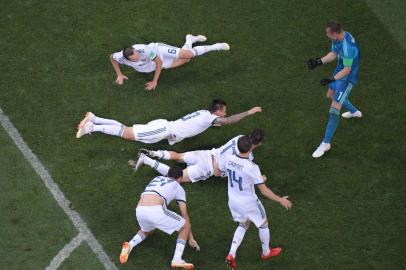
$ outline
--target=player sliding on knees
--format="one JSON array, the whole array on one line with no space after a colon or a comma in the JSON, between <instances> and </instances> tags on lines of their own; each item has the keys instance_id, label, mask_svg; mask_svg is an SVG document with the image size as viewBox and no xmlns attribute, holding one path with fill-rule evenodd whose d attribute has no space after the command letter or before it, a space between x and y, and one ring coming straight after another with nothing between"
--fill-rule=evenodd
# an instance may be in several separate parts
<instances>
[{"instance_id":1,"label":"player sliding on knees","mask_svg":"<svg viewBox=\"0 0 406 270\"><path fill-rule=\"evenodd\" d=\"M190 221L187 210L185 190L181 187L179 183L182 177L182 170L178 167L171 167L167 177L160 176L153 179L147 186L141 196L136 209L136 216L140 229L136 235L128 242L123 243L119 259L122 264L126 263L132 250L149 236L156 229L160 230L170 235L174 232L178 230L178 236L174 255L171 264L172 268L194 269L194 265L183 260L182 257L186 242L193 248L200 252L200 247L193 237ZM167 209L167 205L175 199L181 212L181 216L174 212Z\"/></svg>"},{"instance_id":2,"label":"player sliding on knees","mask_svg":"<svg viewBox=\"0 0 406 270\"><path fill-rule=\"evenodd\" d=\"M162 175L166 176L169 170L169 166L155 160L149 157L154 157L159 159L172 160L187 164L187 168L183 170L182 182L196 182L208 179L212 176L227 176L225 166L225 157L229 155L236 155L240 154L237 145L238 139L244 135L238 135L230 140L225 144L217 149L192 151L183 153L179 153L172 151L162 150L152 151L154 150L140 149L139 158L137 162L130 160L129 163L135 172L139 169L141 165L145 164L159 172ZM261 145L264 137L264 133L262 129L256 128L248 135L252 142L252 147L250 156L250 160L253 160L253 156L252 151L256 148Z\"/></svg>"},{"instance_id":3,"label":"player sliding on knees","mask_svg":"<svg viewBox=\"0 0 406 270\"><path fill-rule=\"evenodd\" d=\"M227 117L227 106L225 102L221 100L213 100L209 110L200 110L189 114L175 121L169 121L162 119L155 120L145 124L136 124L131 127L127 127L115 120L101 118L88 111L85 117L78 126L76 137L80 138L85 135L95 132L100 132L108 135L117 136L127 140L136 141L150 144L158 142L165 139L172 145L183 140L200 134L213 125L218 126L233 124L248 116L262 111L261 107L254 107L247 111Z\"/></svg>"},{"instance_id":4,"label":"player sliding on knees","mask_svg":"<svg viewBox=\"0 0 406 270\"><path fill-rule=\"evenodd\" d=\"M234 221L239 223L234 235L229 253L226 258L226 262L229 267L233 269L237 268L236 259L236 254L237 250L240 245L251 222L255 224L259 231L259 236L262 247L261 259L266 260L279 255L282 251L282 247L270 247L270 234L265 210L261 202L256 195L254 186L257 186L262 195L281 204L284 208L289 209L292 207L292 203L288 200L288 196L280 197L272 192L264 183L265 180L261 174L259 167L249 159L252 149L252 142L248 136L242 136L238 141L237 146L239 151L239 155L230 155L226 156L225 167L228 177L228 205Z\"/></svg>"},{"instance_id":5,"label":"player sliding on knees","mask_svg":"<svg viewBox=\"0 0 406 270\"><path fill-rule=\"evenodd\" d=\"M332 100L331 106L329 112L329 117L324 137L321 143L312 155L315 159L323 156L325 152L329 151L331 147L330 142L338 126L340 111L343 105L348 111L342 114L342 118L362 118L362 113L350 102L349 97L353 88L358 83L358 73L360 58L360 54L358 45L353 37L350 33L343 30L340 23L332 21L326 24L326 35L332 42L331 52L322 58L308 59L308 68L313 69L319 65L329 63L337 59L337 66L331 78L325 78L320 81L323 86L328 86L327 97Z\"/></svg>"},{"instance_id":6,"label":"player sliding on knees","mask_svg":"<svg viewBox=\"0 0 406 270\"><path fill-rule=\"evenodd\" d=\"M146 45L142 44L136 44L126 48L119 52L114 53L110 55L110 60L117 76L116 83L122 85L127 78L122 72L120 68L120 64L126 65L131 67L137 71L143 73L155 72L152 81L146 83L145 88L147 90L151 90L156 89L162 69L176 68L189 62L193 58L212 51L230 50L229 44L225 43L218 43L211 45L198 46L192 47L193 44L197 42L203 42L207 40L206 36L200 35L196 36L189 34L186 36L186 40L182 48L179 48L162 43L151 43Z\"/></svg>"}]
</instances>

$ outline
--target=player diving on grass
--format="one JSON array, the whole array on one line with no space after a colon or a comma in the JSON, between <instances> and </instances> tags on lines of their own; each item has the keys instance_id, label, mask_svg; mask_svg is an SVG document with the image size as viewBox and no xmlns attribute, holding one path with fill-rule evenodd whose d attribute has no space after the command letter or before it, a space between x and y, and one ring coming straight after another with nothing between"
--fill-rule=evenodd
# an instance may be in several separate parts
<instances>
[{"instance_id":1,"label":"player diving on grass","mask_svg":"<svg viewBox=\"0 0 406 270\"><path fill-rule=\"evenodd\" d=\"M228 205L234 221L239 223L234 235L229 253L226 258L226 262L229 267L233 269L237 268L236 259L236 254L237 250L240 245L251 222L255 224L259 231L259 236L262 248L261 259L266 260L279 255L282 251L282 247L270 247L270 234L266 212L261 202L258 198L255 192L255 185L264 197L277 202L287 209L292 208L292 203L288 200L288 196L280 197L271 191L264 183L265 180L261 174L259 167L254 162L249 159L252 152L252 144L251 139L247 136L243 136L238 139L237 146L239 154L235 155L227 155L225 158L225 168L228 178Z\"/></svg>"},{"instance_id":2,"label":"player diving on grass","mask_svg":"<svg viewBox=\"0 0 406 270\"><path fill-rule=\"evenodd\" d=\"M325 56L321 58L309 59L307 63L309 69L313 69L319 65L329 63L337 59L337 65L332 77L323 79L320 81L323 86L328 86L327 97L332 100L331 106L329 112L329 117L323 141L314 152L312 156L317 159L325 154L331 147L330 142L338 126L340 111L343 105L348 111L342 114L342 118L358 118L362 117L362 113L350 102L349 97L353 88L358 83L358 73L360 58L360 53L358 45L352 35L342 29L342 25L337 22L333 21L326 24L326 35L332 42L331 51Z\"/></svg>"},{"instance_id":3,"label":"player diving on grass","mask_svg":"<svg viewBox=\"0 0 406 270\"><path fill-rule=\"evenodd\" d=\"M178 230L178 236L174 255L171 264L171 268L176 268L193 269L193 264L184 261L182 258L186 242L193 248L200 252L200 247L193 237L190 221L187 210L185 190L181 187L180 183L182 176L182 169L178 167L173 167L169 169L167 177L160 176L156 177L147 185L138 202L136 209L136 216L140 229L136 235L128 242L123 243L119 259L122 264L126 263L131 251L149 236L150 236L156 228L170 235L174 232ZM167 209L167 207L173 199L177 202L181 215Z\"/></svg>"},{"instance_id":4,"label":"player diving on grass","mask_svg":"<svg viewBox=\"0 0 406 270\"><path fill-rule=\"evenodd\" d=\"M227 117L227 104L222 100L213 100L209 110L200 110L189 114L175 121L170 121L163 119L154 120L146 124L136 124L131 127L127 127L116 120L107 119L98 117L89 111L79 124L76 138L80 138L85 135L95 132L100 132L108 135L120 137L127 140L143 142L149 144L155 143L165 139L172 145L183 140L197 135L203 132L211 126L220 126L232 124L238 122L248 116L262 111L261 107L254 107L247 111Z\"/></svg>"},{"instance_id":5,"label":"player diving on grass","mask_svg":"<svg viewBox=\"0 0 406 270\"><path fill-rule=\"evenodd\" d=\"M182 182L190 182L194 183L200 181L206 180L212 176L226 176L225 162L225 157L228 155L237 155L240 153L237 146L238 139L244 135L238 135L219 148L214 148L211 150L201 150L179 153L172 151L162 150L152 151L154 150L141 149L139 152L139 157L137 162L130 160L129 165L133 167L134 173L144 164L154 169L164 176L168 175L169 166L156 160L151 158L152 157L159 159L170 160L174 160L181 163L186 163L188 167L183 170ZM252 142L252 148L250 156L250 160L253 160L252 150L261 145L264 137L264 133L262 129L256 128L248 135Z\"/></svg>"},{"instance_id":6,"label":"player diving on grass","mask_svg":"<svg viewBox=\"0 0 406 270\"><path fill-rule=\"evenodd\" d=\"M162 43L136 44L126 48L119 52L114 53L110 55L110 61L117 75L116 82L117 84L122 85L127 78L122 72L120 68L120 64L132 67L134 69L138 72L145 73L155 72L152 81L146 83L145 88L147 90L151 90L156 89L162 69L176 68L189 62L193 58L212 51L230 50L229 44L225 43L218 43L211 45L196 46L192 47L193 44L197 42L203 42L207 40L206 36L200 35L196 36L189 34L186 36L186 40L182 48L172 46Z\"/></svg>"}]
</instances>

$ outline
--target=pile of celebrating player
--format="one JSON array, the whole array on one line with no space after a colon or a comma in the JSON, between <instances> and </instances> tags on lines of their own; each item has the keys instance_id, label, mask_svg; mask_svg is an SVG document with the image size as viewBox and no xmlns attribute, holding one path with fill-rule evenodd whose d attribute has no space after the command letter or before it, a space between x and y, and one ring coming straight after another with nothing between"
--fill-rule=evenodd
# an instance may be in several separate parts
<instances>
[{"instance_id":1,"label":"pile of celebrating player","mask_svg":"<svg viewBox=\"0 0 406 270\"><path fill-rule=\"evenodd\" d=\"M168 234L178 232L175 250L170 266L174 268L194 269L194 264L185 261L182 257L186 244L199 252L200 248L192 233L191 223L188 215L185 190L181 187L181 183L204 181L212 176L228 178L228 204L233 220L238 223L226 261L229 268L236 269L236 253L251 222L258 228L262 251L260 258L265 261L282 253L282 247L270 246L270 234L266 212L255 191L255 185L263 196L278 203L286 209L290 209L292 205L287 196L279 196L266 186L266 176L261 174L261 170L253 161L253 151L260 146L264 138L264 130L255 127L249 134L241 134L229 140L223 145L217 148L180 153L166 150L139 149L138 160L130 160L129 164L135 172L143 165L148 166L160 174L147 185L138 202L136 209L136 215L140 229L130 241L123 243L119 259L122 264L126 263L132 250L158 229ZM262 107L255 107L238 114L227 116L227 103L222 100L214 100L207 110L199 110L174 121L159 119L143 124L138 124L128 127L118 121L99 117L89 111L79 124L76 137L80 138L87 134L98 132L131 140L150 144L165 140L171 145L199 134L212 126L222 126L236 123L246 117L262 111ZM334 22L326 24L326 33L333 43L331 52L322 58L308 59L308 69L313 69L319 65L338 59L337 67L332 77L321 80L322 85L329 86L327 96L333 100L325 136L322 142L313 154L315 158L323 156L330 148L330 142L338 125L339 113L342 105L350 111L343 114L343 118L361 117L362 113L351 104L348 98L358 78L359 50L353 37L342 29L341 24ZM116 82L121 85L127 77L122 74L119 64L129 65L139 72L155 72L153 80L145 85L147 90L155 90L162 69L172 68L185 64L195 57L211 51L230 50L228 43L218 43L208 46L191 46L195 43L206 41L206 37L201 35L195 36L188 34L182 49L161 43L151 43L147 45L137 44L111 55L111 61L117 76ZM183 170L176 166L171 167L158 160L173 160L188 165ZM175 200L179 208L180 215L168 209L169 204Z\"/></svg>"}]
</instances>

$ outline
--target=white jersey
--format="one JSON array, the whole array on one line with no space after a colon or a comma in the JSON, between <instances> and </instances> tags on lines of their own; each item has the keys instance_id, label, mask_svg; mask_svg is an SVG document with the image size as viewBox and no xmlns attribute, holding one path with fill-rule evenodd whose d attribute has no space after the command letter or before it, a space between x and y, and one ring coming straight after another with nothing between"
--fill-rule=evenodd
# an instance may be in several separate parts
<instances>
[{"instance_id":1,"label":"white jersey","mask_svg":"<svg viewBox=\"0 0 406 270\"><path fill-rule=\"evenodd\" d=\"M229 155L239 155L240 153L237 146L238 139L244 135L239 135L231 139L225 144L218 148L212 150L222 177L226 177L226 157ZM251 152L249 158L251 161L254 159L253 152Z\"/></svg>"},{"instance_id":2,"label":"white jersey","mask_svg":"<svg viewBox=\"0 0 406 270\"><path fill-rule=\"evenodd\" d=\"M264 183L259 167L253 162L246 158L241 157L236 155L228 155L226 158L226 170L228 177L228 193L229 203L237 203L242 206L257 202L258 198L255 192L254 186L260 184Z\"/></svg>"},{"instance_id":3,"label":"white jersey","mask_svg":"<svg viewBox=\"0 0 406 270\"><path fill-rule=\"evenodd\" d=\"M168 140L171 145L175 143L179 142L186 138L192 137L201 133L213 125L213 122L219 117L206 110L200 110L189 114L173 122L172 121L171 134L171 138Z\"/></svg>"},{"instance_id":4,"label":"white jersey","mask_svg":"<svg viewBox=\"0 0 406 270\"><path fill-rule=\"evenodd\" d=\"M162 176L158 176L153 179L147 186L145 190L141 195L148 194L155 194L159 195L164 199L166 206L170 204L170 202L174 200L186 202L186 195L185 191L181 186L175 179L167 177Z\"/></svg>"},{"instance_id":5,"label":"white jersey","mask_svg":"<svg viewBox=\"0 0 406 270\"><path fill-rule=\"evenodd\" d=\"M136 71L144 73L148 73L154 71L156 67L154 60L157 56L158 52L158 43L151 43L147 45L143 44L135 44L131 46L137 51L141 58L137 61L131 61L126 59L123 55L123 51L117 52L113 54L113 59L119 63L129 66L136 70Z\"/></svg>"}]
</instances>

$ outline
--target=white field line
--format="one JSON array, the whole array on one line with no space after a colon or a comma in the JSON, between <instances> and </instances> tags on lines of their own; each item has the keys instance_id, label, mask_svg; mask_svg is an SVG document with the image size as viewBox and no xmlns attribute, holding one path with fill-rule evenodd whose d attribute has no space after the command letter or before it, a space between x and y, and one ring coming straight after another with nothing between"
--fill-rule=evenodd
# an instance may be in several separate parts
<instances>
[{"instance_id":1,"label":"white field line","mask_svg":"<svg viewBox=\"0 0 406 270\"><path fill-rule=\"evenodd\" d=\"M9 119L4 113L0 106L0 123L11 138L26 160L28 161L35 171L40 177L45 185L51 193L58 204L63 210L65 212L76 228L84 237L89 246L96 255L105 268L114 270L118 269L108 256L85 222L81 217L78 212L69 207L70 203L59 188L59 187L54 181L49 173L35 154L33 153Z\"/></svg>"},{"instance_id":2,"label":"white field line","mask_svg":"<svg viewBox=\"0 0 406 270\"><path fill-rule=\"evenodd\" d=\"M76 237L71 240L64 248L60 250L56 256L51 261L49 266L44 269L47 270L56 270L61 265L63 261L65 261L76 248L80 246L83 241L85 240L85 236L81 233L79 233Z\"/></svg>"}]
</instances>

